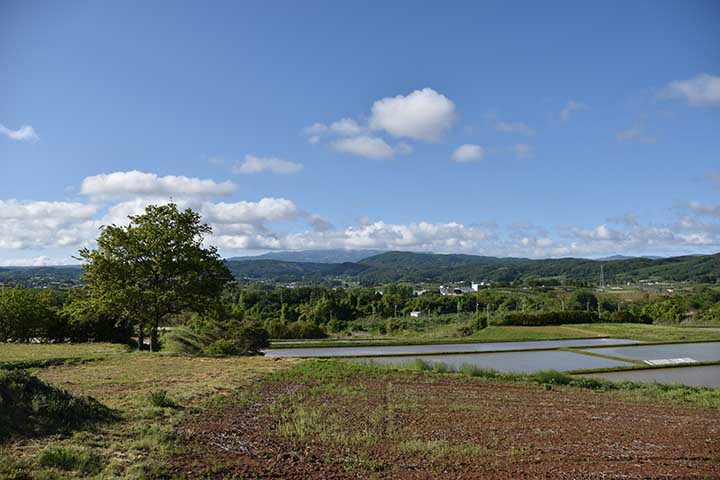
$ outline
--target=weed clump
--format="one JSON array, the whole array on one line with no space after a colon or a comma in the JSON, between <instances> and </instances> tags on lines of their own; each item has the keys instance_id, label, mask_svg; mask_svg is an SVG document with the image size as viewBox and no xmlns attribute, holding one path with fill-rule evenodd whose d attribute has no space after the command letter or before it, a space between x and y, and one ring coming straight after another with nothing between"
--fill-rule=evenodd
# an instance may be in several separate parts
<instances>
[{"instance_id":1,"label":"weed clump","mask_svg":"<svg viewBox=\"0 0 720 480\"><path fill-rule=\"evenodd\" d=\"M31 437L59 433L64 433L85 427L97 422L112 420L115 416L111 410L91 397L76 397L65 391L46 383L23 370L0 371L0 442L12 437Z\"/></svg>"},{"instance_id":2,"label":"weed clump","mask_svg":"<svg viewBox=\"0 0 720 480\"><path fill-rule=\"evenodd\" d=\"M164 390L149 392L148 399L152 406L162 408L177 408L178 404L170 398L167 391Z\"/></svg>"},{"instance_id":3,"label":"weed clump","mask_svg":"<svg viewBox=\"0 0 720 480\"><path fill-rule=\"evenodd\" d=\"M41 466L59 469L69 471L78 471L84 474L92 474L97 472L102 468L101 459L96 455L84 449L64 447L48 447L40 453L37 461Z\"/></svg>"}]
</instances>

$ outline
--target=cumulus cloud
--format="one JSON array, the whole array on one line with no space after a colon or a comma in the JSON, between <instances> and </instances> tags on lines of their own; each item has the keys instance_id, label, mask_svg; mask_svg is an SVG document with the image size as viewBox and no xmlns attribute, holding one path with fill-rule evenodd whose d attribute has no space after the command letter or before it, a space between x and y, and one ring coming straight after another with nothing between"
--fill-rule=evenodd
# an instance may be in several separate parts
<instances>
[{"instance_id":1,"label":"cumulus cloud","mask_svg":"<svg viewBox=\"0 0 720 480\"><path fill-rule=\"evenodd\" d=\"M262 158L249 154L242 161L233 166L233 172L240 174L248 174L259 173L265 171L269 171L275 174L291 174L299 172L304 169L302 164L276 158Z\"/></svg>"},{"instance_id":2,"label":"cumulus cloud","mask_svg":"<svg viewBox=\"0 0 720 480\"><path fill-rule=\"evenodd\" d=\"M692 106L716 106L720 105L720 76L714 76L703 73L686 80L679 80L671 82L665 90L665 94L670 97L684 98Z\"/></svg>"},{"instance_id":3,"label":"cumulus cloud","mask_svg":"<svg viewBox=\"0 0 720 480\"><path fill-rule=\"evenodd\" d=\"M134 171L116 172L86 177L83 181L81 187L81 194L104 199L137 195L152 196L191 197L201 197L224 196L233 193L236 188L234 184L228 181L219 183L212 180L170 175L165 176L133 170Z\"/></svg>"},{"instance_id":4,"label":"cumulus cloud","mask_svg":"<svg viewBox=\"0 0 720 480\"><path fill-rule=\"evenodd\" d=\"M36 201L22 202L12 199L0 201L0 218L2 225L2 235L0 235L0 248L16 249L57 246L67 246L81 243L96 231L97 227L92 218L99 208L95 206L76 202L56 202Z\"/></svg>"},{"instance_id":5,"label":"cumulus cloud","mask_svg":"<svg viewBox=\"0 0 720 480\"><path fill-rule=\"evenodd\" d=\"M430 142L438 142L447 130L452 127L456 119L455 104L445 96L430 88L425 88L421 90L416 90L406 96L387 97L373 103L369 125L371 129L386 131L395 137L403 137Z\"/></svg>"},{"instance_id":6,"label":"cumulus cloud","mask_svg":"<svg viewBox=\"0 0 720 480\"><path fill-rule=\"evenodd\" d=\"M282 198L264 198L257 202L253 202L243 201L231 203L215 203L205 202L201 204L200 211L204 220L211 223L223 225L230 224L258 224L269 221L289 220L295 218L298 214L298 210L296 206L292 201Z\"/></svg>"},{"instance_id":7,"label":"cumulus cloud","mask_svg":"<svg viewBox=\"0 0 720 480\"><path fill-rule=\"evenodd\" d=\"M359 124L353 119L349 118L342 118L342 119L334 122L329 125L322 123L316 123L304 129L303 133L307 138L309 143L316 144L320 142L323 136L327 135L348 136L358 136L367 132L368 128Z\"/></svg>"},{"instance_id":8,"label":"cumulus cloud","mask_svg":"<svg viewBox=\"0 0 720 480\"><path fill-rule=\"evenodd\" d=\"M482 146L473 144L464 144L455 149L452 155L452 159L458 162L467 162L477 160L482 160L484 156L484 150Z\"/></svg>"},{"instance_id":9,"label":"cumulus cloud","mask_svg":"<svg viewBox=\"0 0 720 480\"><path fill-rule=\"evenodd\" d=\"M585 110L589 108L586 104L572 100L569 100L566 104L562 109L559 114L562 121L566 121L570 119L575 113Z\"/></svg>"},{"instance_id":10,"label":"cumulus cloud","mask_svg":"<svg viewBox=\"0 0 720 480\"><path fill-rule=\"evenodd\" d=\"M656 138L651 135L647 134L642 126L637 125L623 130L616 133L616 139L620 141L634 141L651 144L656 142Z\"/></svg>"},{"instance_id":11,"label":"cumulus cloud","mask_svg":"<svg viewBox=\"0 0 720 480\"><path fill-rule=\"evenodd\" d=\"M691 210L697 213L714 216L720 217L720 205L714 205L706 204L699 202L690 202L688 206Z\"/></svg>"},{"instance_id":12,"label":"cumulus cloud","mask_svg":"<svg viewBox=\"0 0 720 480\"><path fill-rule=\"evenodd\" d=\"M361 126L354 120L350 118L344 118L340 120L335 122L334 122L329 126L329 130L339 135L348 136L356 136L366 131L366 128Z\"/></svg>"},{"instance_id":13,"label":"cumulus cloud","mask_svg":"<svg viewBox=\"0 0 720 480\"><path fill-rule=\"evenodd\" d=\"M19 141L28 141L37 140L38 136L32 126L28 125L22 125L19 129L15 130L8 128L1 124L0 125L0 134L1 134L12 140Z\"/></svg>"},{"instance_id":14,"label":"cumulus cloud","mask_svg":"<svg viewBox=\"0 0 720 480\"><path fill-rule=\"evenodd\" d=\"M396 150L385 142L381 137L360 136L349 138L339 139L333 143L333 147L339 151L376 160L383 159L389 159L394 158L396 154Z\"/></svg>"},{"instance_id":15,"label":"cumulus cloud","mask_svg":"<svg viewBox=\"0 0 720 480\"><path fill-rule=\"evenodd\" d=\"M512 151L516 158L520 159L524 159L532 157L532 150L530 146L526 144L518 143L511 147Z\"/></svg>"}]
</instances>

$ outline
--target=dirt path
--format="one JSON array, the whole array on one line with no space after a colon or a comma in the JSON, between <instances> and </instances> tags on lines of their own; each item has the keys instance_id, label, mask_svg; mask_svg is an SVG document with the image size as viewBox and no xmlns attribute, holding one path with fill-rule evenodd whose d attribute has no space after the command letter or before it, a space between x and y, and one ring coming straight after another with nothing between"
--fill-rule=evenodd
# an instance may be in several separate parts
<instances>
[{"instance_id":1,"label":"dirt path","mask_svg":"<svg viewBox=\"0 0 720 480\"><path fill-rule=\"evenodd\" d=\"M186 478L238 476L242 478L332 479L336 478L449 479L477 479L544 478L573 479L720 478L720 411L621 401L604 393L572 389L546 389L541 386L497 383L451 376L406 374L340 380L335 383L269 383L261 386L253 399L192 418L182 431L190 446L185 454L175 459L172 475Z\"/></svg>"}]
</instances>

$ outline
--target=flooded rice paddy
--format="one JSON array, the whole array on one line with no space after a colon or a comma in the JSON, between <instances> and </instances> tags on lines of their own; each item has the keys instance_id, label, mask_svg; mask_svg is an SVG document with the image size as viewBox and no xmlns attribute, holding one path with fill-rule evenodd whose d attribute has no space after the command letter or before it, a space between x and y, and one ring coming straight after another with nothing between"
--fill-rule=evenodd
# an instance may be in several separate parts
<instances>
[{"instance_id":1,"label":"flooded rice paddy","mask_svg":"<svg viewBox=\"0 0 720 480\"><path fill-rule=\"evenodd\" d=\"M613 381L632 381L650 383L656 382L661 383L679 383L692 386L697 386L720 387L720 365L706 365L704 366L682 367L638 370L599 373L581 375L587 377L607 379Z\"/></svg>"},{"instance_id":2,"label":"flooded rice paddy","mask_svg":"<svg viewBox=\"0 0 720 480\"><path fill-rule=\"evenodd\" d=\"M381 346L353 346L278 348L269 349L265 355L281 357L318 357L353 358L359 361L399 366L411 364L418 360L431 364L440 363L452 369L458 369L466 365L509 372L521 372L528 373L543 370L555 370L569 372L600 369L622 369L635 366L639 369L583 374L592 377L613 380L627 380L643 382L682 383L687 385L720 387L720 365L687 365L692 363L720 361L720 342L680 343L644 345L634 340L611 338L535 341ZM643 366L683 364L681 367L643 369Z\"/></svg>"},{"instance_id":3,"label":"flooded rice paddy","mask_svg":"<svg viewBox=\"0 0 720 480\"><path fill-rule=\"evenodd\" d=\"M358 347L352 346L326 347L273 348L266 351L266 356L298 357L376 356L383 355L399 355L489 352L562 348L573 347L588 347L633 344L641 343L633 340L608 338L595 338L591 339L579 339L557 340L505 342L470 343L411 345L383 346L368 346Z\"/></svg>"},{"instance_id":4,"label":"flooded rice paddy","mask_svg":"<svg viewBox=\"0 0 720 480\"><path fill-rule=\"evenodd\" d=\"M367 357L362 360L383 364L400 365L411 363L418 359L432 364L441 363L454 369L458 369L466 365L503 371L528 373L543 370L586 370L604 368L633 366L631 363L559 350L548 350L544 351L519 351L511 352L444 355Z\"/></svg>"}]
</instances>

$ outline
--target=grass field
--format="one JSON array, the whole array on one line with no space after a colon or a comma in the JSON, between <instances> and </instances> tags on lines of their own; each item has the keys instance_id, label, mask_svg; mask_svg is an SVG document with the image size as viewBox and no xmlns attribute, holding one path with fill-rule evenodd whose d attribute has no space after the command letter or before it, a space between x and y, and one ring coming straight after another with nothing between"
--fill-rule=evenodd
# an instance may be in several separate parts
<instances>
[{"instance_id":1,"label":"grass field","mask_svg":"<svg viewBox=\"0 0 720 480\"><path fill-rule=\"evenodd\" d=\"M145 478L166 461L175 447L175 427L185 415L197 409L203 409L206 403L250 387L255 380L277 369L293 364L292 360L277 360L261 357L208 358L177 357L150 353L126 353L106 346L105 353L114 352L104 360L87 363L55 366L29 370L45 381L79 395L90 395L117 412L119 420L67 436L17 440L0 447L0 478L52 478L62 479L79 478ZM65 354L72 356L96 355L99 349L92 345L13 345L15 357L3 350L5 361L32 359L36 351L38 356Z\"/></svg>"},{"instance_id":2,"label":"grass field","mask_svg":"<svg viewBox=\"0 0 720 480\"><path fill-rule=\"evenodd\" d=\"M419 371L396 371L341 362L251 357L206 358L128 351L123 347L109 344L35 345L1 344L0 360L4 365L58 359L92 359L28 369L44 381L78 395L89 395L115 411L117 420L62 436L12 440L0 445L0 479L28 479L115 478L119 479L216 477L255 478L278 463L298 468L280 472L282 478L325 478L317 472L340 478L392 474L397 465L430 465L416 478L427 478L444 469L470 468L481 458L498 467L495 477L520 474L510 467L540 458L538 474L559 458L537 446L543 439L516 434L514 429L551 429L545 417L517 417L538 425L526 426L503 410L513 405L549 409L556 422L573 422L562 413L580 404L602 416L608 413L617 420L606 434L615 437L625 424L642 420L642 408L631 405L643 403L660 412L657 417L698 430L719 420L720 390L631 384L619 386L604 381L586 382L557 374L515 375L468 369L452 374L441 367L418 366ZM674 327L615 324L594 324L546 327L489 327L468 340L501 341L608 336L656 341L707 340L720 338L720 332ZM646 438L691 459L695 438L674 439L657 428ZM253 444L273 454L273 458L254 457L253 463L238 463L238 454L228 455L247 441L247 456ZM491 421L494 431L505 431L513 440L506 445L486 440L476 428ZM204 463L225 473L200 471L197 462ZM433 433L432 427L452 428L452 435ZM642 452L638 465L651 461ZM687 463L708 470L707 463ZM317 450L319 457L308 457L307 452ZM571 430L569 440L580 441ZM701 458L715 458L710 451ZM578 451L579 458L590 453Z\"/></svg>"},{"instance_id":3,"label":"grass field","mask_svg":"<svg viewBox=\"0 0 720 480\"><path fill-rule=\"evenodd\" d=\"M128 351L126 347L122 345L106 343L50 344L38 344L30 345L24 344L4 343L0 345L0 362L11 362L45 360L52 359L90 358L121 353Z\"/></svg>"}]
</instances>

